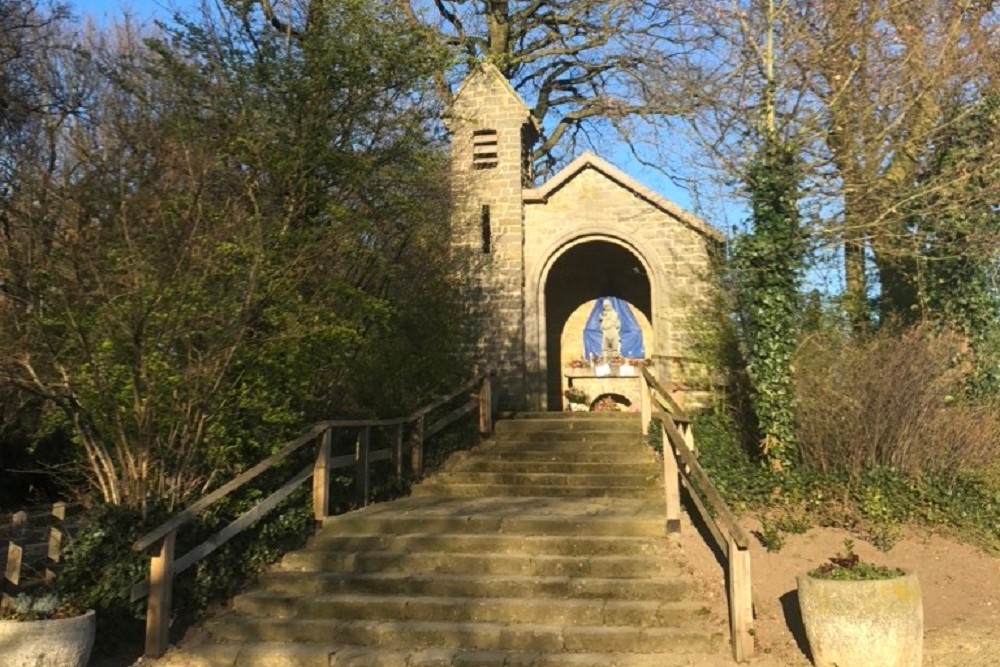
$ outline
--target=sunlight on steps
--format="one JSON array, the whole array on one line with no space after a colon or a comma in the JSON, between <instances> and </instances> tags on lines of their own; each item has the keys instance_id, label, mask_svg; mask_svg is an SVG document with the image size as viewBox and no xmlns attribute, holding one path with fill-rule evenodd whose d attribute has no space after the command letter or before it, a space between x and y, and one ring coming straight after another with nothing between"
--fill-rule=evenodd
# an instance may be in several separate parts
<instances>
[{"instance_id":1,"label":"sunlight on steps","mask_svg":"<svg viewBox=\"0 0 1000 667\"><path fill-rule=\"evenodd\" d=\"M667 667L732 665L724 650L725 619L715 618L689 581L679 548L664 536L662 488L655 459L643 444L637 415L567 417L545 413L498 421L494 439L455 459L414 488L412 497L329 518L304 549L288 554L250 590L235 598L229 611L206 622L196 637L153 664L216 667L362 667L556 667Z\"/></svg>"}]
</instances>

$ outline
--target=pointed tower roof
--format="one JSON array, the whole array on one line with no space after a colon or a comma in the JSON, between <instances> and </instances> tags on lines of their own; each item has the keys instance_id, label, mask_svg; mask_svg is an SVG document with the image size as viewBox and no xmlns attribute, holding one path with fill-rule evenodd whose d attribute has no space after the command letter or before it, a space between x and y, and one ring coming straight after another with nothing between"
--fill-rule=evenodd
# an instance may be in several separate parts
<instances>
[{"instance_id":1,"label":"pointed tower roof","mask_svg":"<svg viewBox=\"0 0 1000 667\"><path fill-rule=\"evenodd\" d=\"M540 125L537 119L533 116L530 108L496 66L491 63L485 61L476 64L461 83L453 96L446 113L446 117L455 117L453 110L461 106L461 101L464 96L469 94L469 90L480 84L490 87L494 87L505 92L525 114L526 118L532 125L536 131L540 131Z\"/></svg>"}]
</instances>

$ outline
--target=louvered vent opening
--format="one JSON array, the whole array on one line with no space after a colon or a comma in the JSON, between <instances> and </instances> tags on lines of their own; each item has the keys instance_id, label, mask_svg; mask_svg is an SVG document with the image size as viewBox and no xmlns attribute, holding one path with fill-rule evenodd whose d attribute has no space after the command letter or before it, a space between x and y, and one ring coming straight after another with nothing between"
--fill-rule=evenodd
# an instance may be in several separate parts
<instances>
[{"instance_id":1,"label":"louvered vent opening","mask_svg":"<svg viewBox=\"0 0 1000 667\"><path fill-rule=\"evenodd\" d=\"M485 169L497 167L498 162L498 146L497 131L493 129L481 129L473 131L473 167L477 169Z\"/></svg>"}]
</instances>

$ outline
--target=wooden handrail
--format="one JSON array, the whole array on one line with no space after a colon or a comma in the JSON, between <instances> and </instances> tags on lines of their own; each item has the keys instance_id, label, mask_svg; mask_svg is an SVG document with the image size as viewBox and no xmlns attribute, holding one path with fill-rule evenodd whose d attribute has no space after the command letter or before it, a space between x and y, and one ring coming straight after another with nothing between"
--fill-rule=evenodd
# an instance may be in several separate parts
<instances>
[{"instance_id":1,"label":"wooden handrail","mask_svg":"<svg viewBox=\"0 0 1000 667\"><path fill-rule=\"evenodd\" d=\"M657 411L658 415L677 456L687 468L687 476L691 477L698 485L698 489L709 504L709 510L717 522L721 522L727 533L732 538L739 548L748 548L750 542L748 536L713 484L693 453L689 448L682 435L667 413L663 411Z\"/></svg>"},{"instance_id":2,"label":"wooden handrail","mask_svg":"<svg viewBox=\"0 0 1000 667\"><path fill-rule=\"evenodd\" d=\"M659 420L662 428L660 435L662 447L666 509L666 528L668 533L680 532L680 485L688 488L691 501L726 558L727 588L733 657L739 662L747 661L754 653L752 594L749 543L749 537L723 499L700 464L694 452L694 433L688 416L648 370L643 367L642 374L646 384L643 393L643 433L650 433L649 424L654 418ZM660 407L659 401L654 401L654 392L664 401L666 409Z\"/></svg>"},{"instance_id":3,"label":"wooden handrail","mask_svg":"<svg viewBox=\"0 0 1000 667\"><path fill-rule=\"evenodd\" d=\"M167 535L193 520L197 515L213 504L273 467L283 459L317 437L323 430L320 425L316 425L305 434L286 444L279 451L197 501L159 526L136 540L131 547L135 551L142 551L150 547Z\"/></svg>"},{"instance_id":4,"label":"wooden handrail","mask_svg":"<svg viewBox=\"0 0 1000 667\"><path fill-rule=\"evenodd\" d=\"M468 414L475 411L481 434L492 433L492 412L490 382L493 373L484 373L464 384L453 392L418 409L408 416L389 419L328 420L317 423L308 432L286 444L277 452L203 497L135 541L131 547L138 552L152 549L149 578L134 585L131 591L132 602L149 595L147 608L146 657L159 657L166 651L171 610L172 579L216 550L275 507L309 479L313 477L313 502L315 519L324 519L330 510L330 471L340 468L353 468L358 503L368 504L370 465L373 461L391 460L396 477L401 477L405 450L409 449L413 474L419 478L423 471L423 440ZM175 558L174 550L178 530L210 506L249 482L307 444L318 442L316 460L301 470L276 491L211 537L179 558ZM332 430L341 428L360 429L355 454L332 457ZM425 430L424 423L427 415L477 387L477 396L441 417ZM371 428L393 426L392 447L376 450L370 448ZM412 423L411 435L408 441L404 439L403 427Z\"/></svg>"},{"instance_id":5,"label":"wooden handrail","mask_svg":"<svg viewBox=\"0 0 1000 667\"><path fill-rule=\"evenodd\" d=\"M646 367L641 367L641 372L643 377L651 389L655 390L666 403L669 412L672 416L674 420L678 420L684 422L691 422L690 418L680 405L678 405L671 395L659 382Z\"/></svg>"}]
</instances>

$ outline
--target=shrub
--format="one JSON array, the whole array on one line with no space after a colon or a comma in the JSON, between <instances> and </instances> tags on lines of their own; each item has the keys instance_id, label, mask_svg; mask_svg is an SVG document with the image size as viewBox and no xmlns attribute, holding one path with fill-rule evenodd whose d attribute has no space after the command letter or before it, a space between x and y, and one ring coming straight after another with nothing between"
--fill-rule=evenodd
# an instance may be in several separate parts
<instances>
[{"instance_id":1,"label":"shrub","mask_svg":"<svg viewBox=\"0 0 1000 667\"><path fill-rule=\"evenodd\" d=\"M853 479L843 470L817 471L804 466L778 473L740 447L736 423L725 411L710 411L698 415L695 424L700 462L727 503L737 512L753 511L761 517L762 530L758 536L766 547L773 550L781 549L785 533L802 533L812 525L843 527L883 550L890 548L899 537L901 524L909 523L948 528L970 542L994 552L1000 552L1000 478L993 467L962 470L952 475L928 473L907 475L889 466L869 466Z\"/></svg>"},{"instance_id":2,"label":"shrub","mask_svg":"<svg viewBox=\"0 0 1000 667\"><path fill-rule=\"evenodd\" d=\"M849 339L837 333L815 334L799 347L795 360L796 418L800 451L804 464L816 470L844 472L855 480L871 466L887 466L908 474L931 473L953 477L963 470L984 465L1000 451L1000 421L996 405L967 401L962 394L973 368L964 361L968 347L965 339L951 331L937 329L925 324L904 330L889 326L865 340Z\"/></svg>"}]
</instances>

